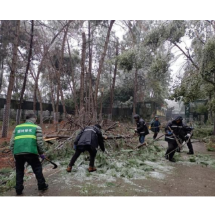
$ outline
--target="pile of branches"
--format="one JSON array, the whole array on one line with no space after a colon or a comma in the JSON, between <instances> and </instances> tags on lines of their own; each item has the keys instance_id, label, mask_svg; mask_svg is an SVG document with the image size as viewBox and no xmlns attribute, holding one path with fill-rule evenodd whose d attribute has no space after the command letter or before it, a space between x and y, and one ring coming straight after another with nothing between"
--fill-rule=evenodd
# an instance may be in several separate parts
<instances>
[{"instance_id":1,"label":"pile of branches","mask_svg":"<svg viewBox=\"0 0 215 215\"><path fill-rule=\"evenodd\" d=\"M56 148L58 149L62 147L65 143L73 141L76 136L80 130L84 129L84 127L92 125L95 125L92 123L92 119L88 120L85 120L90 118L88 116L87 118L84 114L80 114L78 117L67 115L66 119L62 125L58 132L53 132L45 135L44 138L45 141L51 144L53 143L53 141L58 142L59 144ZM118 122L114 122L110 120L101 120L103 121L97 123L101 125L103 137L107 144L109 145L108 140L113 140L113 142L118 139L125 139L132 140L130 139L133 138L134 131L131 135L130 133L132 132L127 132L134 128L127 127L126 124L121 124Z\"/></svg>"}]
</instances>

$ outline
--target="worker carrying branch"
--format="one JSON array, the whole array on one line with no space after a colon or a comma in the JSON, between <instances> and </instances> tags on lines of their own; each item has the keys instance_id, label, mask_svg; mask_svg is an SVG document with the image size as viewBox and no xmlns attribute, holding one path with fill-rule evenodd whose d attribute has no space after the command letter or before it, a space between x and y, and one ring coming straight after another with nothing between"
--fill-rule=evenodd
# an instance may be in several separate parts
<instances>
[{"instance_id":1,"label":"worker carrying branch","mask_svg":"<svg viewBox=\"0 0 215 215\"><path fill-rule=\"evenodd\" d=\"M66 170L68 171L66 172L71 172L73 165L74 167L75 162L78 158L82 152L88 151L90 155L90 160L89 167L88 171L91 172L96 171L96 169L94 165L96 155L98 147L99 146L103 152L105 151L104 142L101 131L101 126L97 124L93 126L88 126L81 130L77 136L74 142L75 153L71 159L69 165Z\"/></svg>"},{"instance_id":2,"label":"worker carrying branch","mask_svg":"<svg viewBox=\"0 0 215 215\"><path fill-rule=\"evenodd\" d=\"M183 142L189 140L187 143L188 149L189 147L189 152L186 154L194 154L193 148L192 144L190 140L192 128L188 126L185 126L182 121L183 121L183 118L181 116L177 116L172 122L168 123L168 124L165 129L166 134L165 137L165 141L169 142L168 143L168 147L165 158L172 162L175 162L175 160L173 157L177 148L180 150L180 147Z\"/></svg>"}]
</instances>

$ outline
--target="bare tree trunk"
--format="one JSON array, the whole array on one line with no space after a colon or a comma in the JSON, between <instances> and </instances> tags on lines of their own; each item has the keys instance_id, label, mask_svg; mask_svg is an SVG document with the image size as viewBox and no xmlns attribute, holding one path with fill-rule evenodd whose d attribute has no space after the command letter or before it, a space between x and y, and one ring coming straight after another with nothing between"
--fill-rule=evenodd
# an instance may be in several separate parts
<instances>
[{"instance_id":1,"label":"bare tree trunk","mask_svg":"<svg viewBox=\"0 0 215 215\"><path fill-rule=\"evenodd\" d=\"M93 31L92 34L92 40L91 37L91 28L90 21L88 21L88 43L89 47L88 45L89 51L89 67L88 71L89 75L89 112L93 111L95 108L95 102L93 94L92 83L92 53L93 45L91 45L91 43L93 40Z\"/></svg>"},{"instance_id":2,"label":"bare tree trunk","mask_svg":"<svg viewBox=\"0 0 215 215\"><path fill-rule=\"evenodd\" d=\"M100 112L99 117L100 115L100 121L102 121L102 113L103 99L103 94L104 88L102 88L101 93L101 97L100 108Z\"/></svg>"},{"instance_id":3,"label":"bare tree trunk","mask_svg":"<svg viewBox=\"0 0 215 215\"><path fill-rule=\"evenodd\" d=\"M34 95L33 99L34 97L33 106L33 110L36 114L36 106L37 98L36 93L37 95L38 84L40 73L41 72L43 63L45 59L45 56L43 55L42 59L39 66L38 65L38 70L37 74L35 78L34 91Z\"/></svg>"},{"instance_id":4,"label":"bare tree trunk","mask_svg":"<svg viewBox=\"0 0 215 215\"><path fill-rule=\"evenodd\" d=\"M57 94L56 107L56 127L55 125L56 133L59 129L59 122L58 124L59 120L58 113L59 107L58 109L59 105L59 85L57 85Z\"/></svg>"},{"instance_id":5,"label":"bare tree trunk","mask_svg":"<svg viewBox=\"0 0 215 215\"><path fill-rule=\"evenodd\" d=\"M98 91L100 80L100 75L101 75L104 62L104 61L106 54L109 41L110 37L111 30L113 25L115 21L116 20L111 20L110 25L108 29L107 35L106 37L104 49L99 62L99 66L97 76L95 91L95 99L94 120L96 120L97 116L97 103Z\"/></svg>"},{"instance_id":6,"label":"bare tree trunk","mask_svg":"<svg viewBox=\"0 0 215 215\"><path fill-rule=\"evenodd\" d=\"M136 108L137 94L137 76L138 70L136 67L135 72L134 87L134 92L133 97L134 95L133 102L133 117L136 113Z\"/></svg>"},{"instance_id":7,"label":"bare tree trunk","mask_svg":"<svg viewBox=\"0 0 215 215\"><path fill-rule=\"evenodd\" d=\"M119 53L119 43L117 39L116 48L116 57L114 71L113 82L111 88L110 103L110 108L109 113L112 120L112 113L113 105L114 93L115 85L116 77L117 69L118 61L117 57Z\"/></svg>"},{"instance_id":8,"label":"bare tree trunk","mask_svg":"<svg viewBox=\"0 0 215 215\"><path fill-rule=\"evenodd\" d=\"M3 80L4 66L4 61L3 58L0 62L1 63L0 74L0 92L1 94Z\"/></svg>"},{"instance_id":9,"label":"bare tree trunk","mask_svg":"<svg viewBox=\"0 0 215 215\"><path fill-rule=\"evenodd\" d=\"M54 90L52 80L54 79L51 77L50 68L49 70L49 80L50 84L49 87L50 85L50 90L51 100L53 112L53 121L55 125L56 123L56 115L55 104L55 100L53 94Z\"/></svg>"},{"instance_id":10,"label":"bare tree trunk","mask_svg":"<svg viewBox=\"0 0 215 215\"><path fill-rule=\"evenodd\" d=\"M34 20L32 20L31 23L31 32L30 45L29 49L28 60L26 68L25 76L24 78L23 85L20 95L20 99L18 108L18 112L17 115L16 124L20 124L20 111L22 106L24 93L25 91L26 83L28 75L28 72L30 65L32 53L33 41L34 25Z\"/></svg>"},{"instance_id":11,"label":"bare tree trunk","mask_svg":"<svg viewBox=\"0 0 215 215\"><path fill-rule=\"evenodd\" d=\"M81 70L80 85L80 111L84 106L84 80L85 64L86 48L86 36L84 32L82 34L82 51L81 66Z\"/></svg>"},{"instance_id":12,"label":"bare tree trunk","mask_svg":"<svg viewBox=\"0 0 215 215\"><path fill-rule=\"evenodd\" d=\"M73 90L73 95L75 106L75 114L77 117L78 111L77 96L77 94L75 82L75 77L74 72L76 71L73 71L72 66L72 60L71 62L72 57L69 44L68 41L67 39L67 42L68 48L70 59L70 65L71 71Z\"/></svg>"},{"instance_id":13,"label":"bare tree trunk","mask_svg":"<svg viewBox=\"0 0 215 215\"><path fill-rule=\"evenodd\" d=\"M8 125L9 119L9 115L11 100L12 93L14 85L15 75L15 74L17 67L17 56L19 40L20 24L20 20L16 21L16 27L15 36L13 44L13 53L12 62L11 71L10 75L8 88L6 102L6 106L5 111L3 117L2 133L2 137L7 137Z\"/></svg>"},{"instance_id":14,"label":"bare tree trunk","mask_svg":"<svg viewBox=\"0 0 215 215\"><path fill-rule=\"evenodd\" d=\"M40 108L40 126L43 126L43 112L42 99L41 94L38 88L37 91L39 100Z\"/></svg>"},{"instance_id":15,"label":"bare tree trunk","mask_svg":"<svg viewBox=\"0 0 215 215\"><path fill-rule=\"evenodd\" d=\"M0 48L1 48L0 52L1 50L0 59L0 93L1 93L3 81L4 65L5 53L4 55L5 51L5 46L3 42L3 37L0 37L0 42L1 46ZM4 27L5 23L4 25L1 21L0 30L1 31L3 32ZM6 23L6 21L3 22Z\"/></svg>"},{"instance_id":16,"label":"bare tree trunk","mask_svg":"<svg viewBox=\"0 0 215 215\"><path fill-rule=\"evenodd\" d=\"M64 117L65 117L67 113L66 110L65 102L63 92L60 81L60 75L58 81L59 79L59 84L58 82L59 86L59 91L61 98L62 105L63 107Z\"/></svg>"},{"instance_id":17,"label":"bare tree trunk","mask_svg":"<svg viewBox=\"0 0 215 215\"><path fill-rule=\"evenodd\" d=\"M214 115L214 124L213 135L215 135L215 112ZM214 82L215 84L215 72L214 74ZM214 92L214 100L215 98L215 91ZM215 85L214 84L214 89L215 89Z\"/></svg>"},{"instance_id":18,"label":"bare tree trunk","mask_svg":"<svg viewBox=\"0 0 215 215\"><path fill-rule=\"evenodd\" d=\"M59 69L58 74L59 78L58 79L59 83L59 87L61 98L61 100L63 108L64 115L63 119L65 117L67 113L66 110L65 102L62 88L61 86L60 77L63 71L63 62L64 54L65 44L67 36L69 25L71 23L69 23L66 28L63 39L62 44L61 53L59 65Z\"/></svg>"}]
</instances>

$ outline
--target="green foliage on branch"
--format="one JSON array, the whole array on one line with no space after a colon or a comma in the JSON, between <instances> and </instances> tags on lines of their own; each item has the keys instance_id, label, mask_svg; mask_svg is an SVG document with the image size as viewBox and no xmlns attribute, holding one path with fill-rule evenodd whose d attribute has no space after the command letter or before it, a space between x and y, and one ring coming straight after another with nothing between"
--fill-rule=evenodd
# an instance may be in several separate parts
<instances>
[{"instance_id":1,"label":"green foliage on branch","mask_svg":"<svg viewBox=\"0 0 215 215\"><path fill-rule=\"evenodd\" d=\"M212 84L215 86L215 39L214 37L210 39L209 39L205 46L203 50L203 55L201 68L201 72L203 79Z\"/></svg>"},{"instance_id":2,"label":"green foliage on branch","mask_svg":"<svg viewBox=\"0 0 215 215\"><path fill-rule=\"evenodd\" d=\"M175 21L171 21L166 24L163 24L153 29L147 36L145 40L145 44L151 46L156 47L160 46L163 42L168 41L176 43L180 42L181 37L183 37L185 33L186 26L185 25L185 21L181 20L173 20Z\"/></svg>"}]
</instances>

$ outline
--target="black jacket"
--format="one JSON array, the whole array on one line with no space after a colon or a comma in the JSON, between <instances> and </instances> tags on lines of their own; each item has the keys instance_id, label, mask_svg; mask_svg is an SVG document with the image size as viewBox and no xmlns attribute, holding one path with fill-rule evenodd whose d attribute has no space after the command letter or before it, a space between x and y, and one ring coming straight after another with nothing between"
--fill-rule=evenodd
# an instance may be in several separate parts
<instances>
[{"instance_id":1,"label":"black jacket","mask_svg":"<svg viewBox=\"0 0 215 215\"><path fill-rule=\"evenodd\" d=\"M149 134L149 132L147 126L145 122L141 117L137 123L136 122L137 128L137 133L141 135L145 135Z\"/></svg>"},{"instance_id":2,"label":"black jacket","mask_svg":"<svg viewBox=\"0 0 215 215\"><path fill-rule=\"evenodd\" d=\"M159 132L160 131L160 127L159 126L161 125L159 121L154 120L151 124L151 131L155 132Z\"/></svg>"},{"instance_id":3,"label":"black jacket","mask_svg":"<svg viewBox=\"0 0 215 215\"><path fill-rule=\"evenodd\" d=\"M81 131L80 131L75 140L74 143L77 146L83 146L90 145L94 148L97 149L99 145L100 147L103 152L105 151L104 142L102 135L102 134L99 128L95 126L87 126Z\"/></svg>"},{"instance_id":4,"label":"black jacket","mask_svg":"<svg viewBox=\"0 0 215 215\"><path fill-rule=\"evenodd\" d=\"M188 127L190 126L185 126L182 121L178 123L176 123L177 120L178 118L179 117L175 118L172 122L168 123L168 124L165 129L165 134L166 132L165 139L167 141L173 141L175 140L173 135L172 134L168 134L168 132L170 132L169 126L170 127L174 134L183 141L185 140L185 136L192 131L192 128Z\"/></svg>"}]
</instances>

